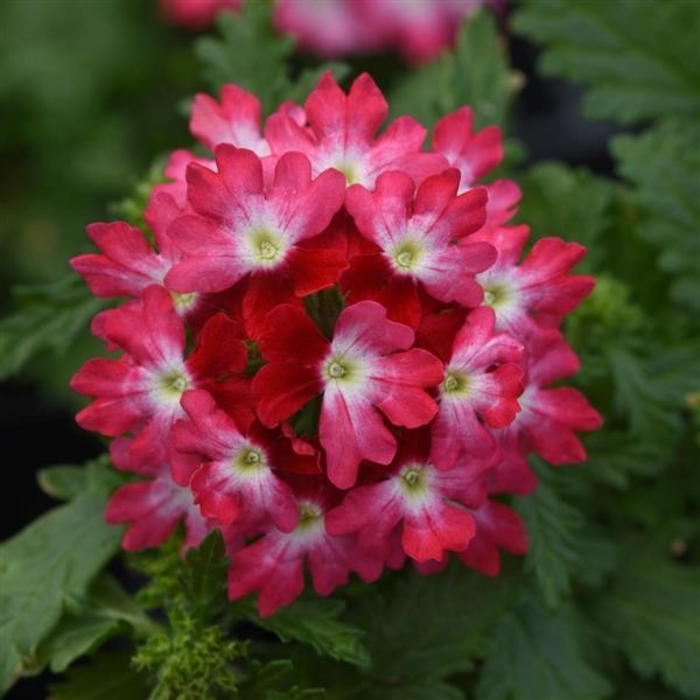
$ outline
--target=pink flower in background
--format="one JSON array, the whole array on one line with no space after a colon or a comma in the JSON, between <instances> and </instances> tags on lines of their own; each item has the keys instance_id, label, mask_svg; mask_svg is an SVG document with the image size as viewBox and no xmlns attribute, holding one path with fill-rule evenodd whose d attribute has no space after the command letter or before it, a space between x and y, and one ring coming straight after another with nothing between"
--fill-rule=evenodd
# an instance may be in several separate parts
<instances>
[{"instance_id":1,"label":"pink flower in background","mask_svg":"<svg viewBox=\"0 0 700 700\"><path fill-rule=\"evenodd\" d=\"M273 25L280 35L293 37L299 49L325 59L394 52L410 65L421 65L433 60L445 50L453 47L461 22L470 17L482 6L488 6L497 11L502 11L503 0L271 0ZM160 12L166 22L196 31L208 30L220 11L237 12L246 0L158 0Z\"/></svg>"},{"instance_id":2,"label":"pink flower in background","mask_svg":"<svg viewBox=\"0 0 700 700\"><path fill-rule=\"evenodd\" d=\"M166 22L193 30L204 30L211 26L215 18L220 11L237 11L241 6L244 0L158 0L158 8Z\"/></svg>"},{"instance_id":3,"label":"pink flower in background","mask_svg":"<svg viewBox=\"0 0 700 700\"><path fill-rule=\"evenodd\" d=\"M421 65L434 59L443 51L454 46L458 29L462 21L472 15L480 6L491 3L477 0L273 0L273 21L280 34L294 36L300 49L326 59L357 55L366 55L384 52L395 52L410 65Z\"/></svg>"},{"instance_id":4,"label":"pink flower in background","mask_svg":"<svg viewBox=\"0 0 700 700\"><path fill-rule=\"evenodd\" d=\"M380 23L367 23L364 10L367 0L275 0L273 7L273 21L278 33L294 37L299 48L327 59L356 54L374 53L386 45L386 31Z\"/></svg>"},{"instance_id":5,"label":"pink flower in background","mask_svg":"<svg viewBox=\"0 0 700 700\"><path fill-rule=\"evenodd\" d=\"M562 384L579 370L578 358L560 331L565 318L593 288L593 278L571 273L586 249L552 236L536 239L524 254L530 228L508 225L521 196L511 180L482 183L504 156L500 131L493 126L475 132L471 109L463 106L438 122L431 145L425 145L426 127L408 116L382 126L389 112L386 99L368 73L357 77L346 92L327 71L302 105L286 103L264 119L257 98L234 84L222 88L218 99L201 94L195 100L189 126L204 155L182 149L170 154L163 182L153 188L145 213L146 233L122 221L91 223L87 234L97 249L70 261L94 294L114 301L114 307L95 316L91 330L115 356L89 359L73 378L71 387L88 401L76 418L82 427L107 437L114 466L138 479L117 489L107 506L107 520L128 525L122 543L129 550L159 545L182 523L186 546L196 546L210 529L222 530L231 557L228 592L232 600L256 591L260 615L270 615L302 594L307 570L313 590L325 596L355 576L368 582L408 562L426 575L443 569L451 557L490 576L499 572L501 551L522 555L528 545L524 525L502 499L511 494L528 495L538 484L527 460L535 454L553 465L582 461L587 456L579 434L599 428L601 417L576 388Z\"/></svg>"}]
</instances>

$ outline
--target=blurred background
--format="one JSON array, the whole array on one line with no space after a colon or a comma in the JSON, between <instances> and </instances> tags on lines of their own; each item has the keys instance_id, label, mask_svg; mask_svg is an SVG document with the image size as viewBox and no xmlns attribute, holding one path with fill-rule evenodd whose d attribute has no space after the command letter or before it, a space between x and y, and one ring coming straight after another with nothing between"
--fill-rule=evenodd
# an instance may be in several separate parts
<instances>
[{"instance_id":1,"label":"blurred background","mask_svg":"<svg viewBox=\"0 0 700 700\"><path fill-rule=\"evenodd\" d=\"M4 316L12 309L11 290L18 285L53 284L71 275L68 258L90 249L84 232L87 222L114 219L120 201L131 195L156 158L191 141L182 104L195 92L205 90L192 49L195 32L165 23L154 2L141 0L5 0L0 5L0 313ZM77 427L73 417L79 402L66 385L71 374L99 348L88 343L67 357L40 357L17 376L0 384L0 438L4 447L6 480L0 519L0 534L5 540L55 503L36 486L36 470L54 464L78 464L103 452L99 439ZM582 121L579 111L580 89L566 82L543 79L536 74L537 47L507 35L507 11L502 19L513 67L522 74L524 82L515 104L512 136L522 142L528 161L554 158L604 174L612 174L606 143L614 127ZM15 700L45 697L44 678L22 680L7 696Z\"/></svg>"}]
</instances>

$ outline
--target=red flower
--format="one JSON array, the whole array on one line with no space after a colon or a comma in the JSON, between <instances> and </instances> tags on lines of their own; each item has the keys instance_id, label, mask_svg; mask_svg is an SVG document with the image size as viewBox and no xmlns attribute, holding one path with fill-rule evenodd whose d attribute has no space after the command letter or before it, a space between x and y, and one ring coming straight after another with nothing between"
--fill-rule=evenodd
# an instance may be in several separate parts
<instances>
[{"instance_id":1,"label":"red flower","mask_svg":"<svg viewBox=\"0 0 700 700\"><path fill-rule=\"evenodd\" d=\"M449 169L425 180L414 195L415 186L412 179L402 171L381 174L372 193L361 185L353 185L347 190L346 207L354 219L360 233L375 244L387 263L390 273L401 280L393 295L413 297L419 303L414 288L419 282L433 298L446 302L455 301L466 307L479 305L484 294L473 275L485 270L494 262L496 253L490 245L480 242L472 243L468 236L480 228L485 220L486 195L483 189L457 196L459 172Z\"/></svg>"},{"instance_id":2,"label":"red flower","mask_svg":"<svg viewBox=\"0 0 700 700\"><path fill-rule=\"evenodd\" d=\"M451 552L466 565L492 576L500 569L500 550L522 555L528 545L525 530L514 511L487 496L530 493L538 484L527 460L535 453L553 465L584 461L586 454L579 433L600 428L601 417L580 391L562 383L578 371L580 362L561 332L563 319L592 290L594 279L571 272L585 252L583 246L552 237L538 239L524 257L528 226L503 226L515 212L521 190L511 180L479 183L503 158L500 130L492 126L474 133L471 109L464 106L437 122L431 151L422 150L427 129L410 117L398 118L378 134L389 107L373 79L363 73L346 92L325 72L303 106L286 102L261 124L259 99L236 85L223 86L219 101L200 93L195 100L189 127L194 139L213 152L214 160L180 149L169 156L165 182L153 188L144 216L154 240L125 222L94 223L86 230L100 252L78 255L70 262L94 293L122 303L95 316L90 330L117 356L92 358L73 376L71 387L91 400L77 415L79 425L107 436L113 465L141 478L116 490L107 506L107 521L127 524L122 545L128 550L158 545L183 523L186 547L196 545L212 527L223 531L231 561L228 592L232 600L257 591L260 615L270 615L302 593L307 567L315 592L326 596L356 573L364 582L376 580L384 567L399 568L409 561L421 574L436 573L445 567Z\"/></svg>"},{"instance_id":3,"label":"red flower","mask_svg":"<svg viewBox=\"0 0 700 700\"><path fill-rule=\"evenodd\" d=\"M491 309L481 307L472 311L455 337L451 356L446 363L444 379L441 385L439 411L432 425L432 444L431 459L441 469L447 469L470 456L486 459L494 456L498 444L488 428L503 428L513 422L520 408L517 398L523 393L523 370L514 362L522 358L524 350L523 345L507 334L494 332L495 316Z\"/></svg>"},{"instance_id":4,"label":"red flower","mask_svg":"<svg viewBox=\"0 0 700 700\"><path fill-rule=\"evenodd\" d=\"M265 425L273 425L295 413L319 393L323 393L319 424L320 443L326 452L328 479L339 488L349 488L355 482L360 461L366 459L385 464L391 462L396 450L396 440L382 420L381 413L395 426L415 427L428 423L437 411L436 402L425 390L439 383L442 376L439 360L424 350L410 347L414 338L413 331L405 325L387 320L385 309L375 302L365 301L343 309L336 323L332 342L326 340L305 313L293 307L281 307L270 313L271 330L260 339L261 352L269 362L261 368L254 380L253 387L258 399L258 414Z\"/></svg>"},{"instance_id":5,"label":"red flower","mask_svg":"<svg viewBox=\"0 0 700 700\"><path fill-rule=\"evenodd\" d=\"M217 173L195 164L189 166L187 175L189 200L196 213L177 218L167 230L173 241L184 253L183 260L169 271L165 279L167 285L180 292L220 292L249 275L274 275L289 279L293 289L299 295L307 294L332 284L346 265L343 241L334 241L330 249L305 248L304 243L323 232L342 205L344 190L342 175L330 169L312 180L309 161L298 153L285 154L277 163L272 183L265 187L261 160L251 151L222 145L216 148Z\"/></svg>"},{"instance_id":6,"label":"red flower","mask_svg":"<svg viewBox=\"0 0 700 700\"><path fill-rule=\"evenodd\" d=\"M231 551L233 555L228 580L229 598L236 599L258 590L258 609L260 616L268 616L297 598L304 588L304 567L308 565L314 590L321 595L328 595L339 586L348 582L351 573L356 573L366 582L372 581L379 577L383 564L376 555L360 552L352 536L333 537L327 533L325 525L326 513L339 500L339 493L326 483L317 479L310 479L295 489L299 521L293 532L285 532L273 527L267 528L264 534L251 544L241 546L239 541Z\"/></svg>"},{"instance_id":7,"label":"red flower","mask_svg":"<svg viewBox=\"0 0 700 700\"><path fill-rule=\"evenodd\" d=\"M341 505L329 512L326 518L328 532L337 535L358 533L360 546L363 551L379 553L385 559L391 555L392 534L399 528L401 545L407 555L420 563L430 560L441 560L446 551L460 551L466 549L475 531L474 520L464 507L465 502L474 505L481 504L485 495L483 484L466 459L449 471L438 470L427 458L429 444L426 433L405 437L400 455L395 462L388 477L367 485L360 485L348 492Z\"/></svg>"},{"instance_id":8,"label":"red flower","mask_svg":"<svg viewBox=\"0 0 700 700\"><path fill-rule=\"evenodd\" d=\"M330 168L343 172L348 183L360 183L370 188L381 173L390 170L403 170L418 183L429 175L439 172L447 165L442 155L420 151L428 130L409 116L398 117L377 137L377 131L388 116L388 104L374 81L366 72L354 80L347 95L338 85L331 72L327 70L305 102L306 124L300 124L293 113L283 111L273 114L266 122L265 135L275 154L299 150L310 159L314 174L319 174Z\"/></svg>"}]
</instances>

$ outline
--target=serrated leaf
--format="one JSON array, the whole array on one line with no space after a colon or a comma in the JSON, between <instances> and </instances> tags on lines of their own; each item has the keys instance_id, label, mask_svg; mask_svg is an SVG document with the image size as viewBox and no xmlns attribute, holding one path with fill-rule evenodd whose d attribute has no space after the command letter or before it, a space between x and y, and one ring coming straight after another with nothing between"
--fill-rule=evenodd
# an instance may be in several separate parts
<instances>
[{"instance_id":1,"label":"serrated leaf","mask_svg":"<svg viewBox=\"0 0 700 700\"><path fill-rule=\"evenodd\" d=\"M405 571L383 591L364 596L352 618L361 621L367 632L366 641L372 660L367 698L405 697L427 698L430 687L443 693L432 697L450 699L457 696L454 688L445 682L452 674L469 671L476 656L480 656L488 646L488 634L516 594L515 577L504 573L494 578L483 576L454 561L447 569L434 576L423 576L411 569Z\"/></svg>"},{"instance_id":2,"label":"serrated leaf","mask_svg":"<svg viewBox=\"0 0 700 700\"><path fill-rule=\"evenodd\" d=\"M248 615L257 625L276 634L283 641L298 641L312 646L319 654L360 667L368 667L369 658L363 643L364 631L340 619L346 606L342 601L328 599L308 601L300 600L280 610L274 616L262 618L252 612Z\"/></svg>"},{"instance_id":3,"label":"serrated leaf","mask_svg":"<svg viewBox=\"0 0 700 700\"><path fill-rule=\"evenodd\" d=\"M634 354L621 346L611 345L605 348L605 353L610 365L614 382L614 400L616 409L627 416L631 433L639 437L647 437L656 434L663 436L664 432L672 431L678 423L678 416L669 410L668 403L663 400L660 379L648 371L646 359Z\"/></svg>"},{"instance_id":4,"label":"serrated leaf","mask_svg":"<svg viewBox=\"0 0 700 700\"><path fill-rule=\"evenodd\" d=\"M234 83L258 96L261 102L263 115L269 114L285 101L303 103L324 72L331 71L338 83L350 73L350 66L339 61L333 61L303 70L299 75L292 76L288 65L297 43L291 35L282 36L273 28L269 2L245 3L239 13L221 12L216 21L219 37L207 36L201 37L195 42L194 51L202 66L204 77L215 92L227 83Z\"/></svg>"},{"instance_id":5,"label":"serrated leaf","mask_svg":"<svg viewBox=\"0 0 700 700\"><path fill-rule=\"evenodd\" d=\"M518 181L524 195L514 222L529 225L534 237L555 236L584 245L587 249L586 256L576 268L577 273L601 269L604 263L604 247L598 244L610 223L611 209L616 187L612 181L594 175L582 168L573 168L562 163L552 161L538 163L527 170Z\"/></svg>"},{"instance_id":6,"label":"serrated leaf","mask_svg":"<svg viewBox=\"0 0 700 700\"><path fill-rule=\"evenodd\" d=\"M327 698L325 690L321 688L300 688L295 685L280 691L279 687L294 673L294 665L290 659L275 659L264 664L254 658L250 664L251 673L245 684L239 686L241 697L261 698L261 700L302 700L306 698Z\"/></svg>"},{"instance_id":7,"label":"serrated leaf","mask_svg":"<svg viewBox=\"0 0 700 700\"><path fill-rule=\"evenodd\" d=\"M223 606L226 601L226 576L229 560L225 553L225 545L220 531L215 528L204 540L197 549L191 548L187 552L182 575L182 584L183 598L196 610L197 614L204 616L210 615L213 611Z\"/></svg>"},{"instance_id":8,"label":"serrated leaf","mask_svg":"<svg viewBox=\"0 0 700 700\"><path fill-rule=\"evenodd\" d=\"M658 439L641 441L638 436L626 431L609 429L587 436L586 443L588 458L584 468L588 478L614 487L619 490L628 488L631 476L653 476L664 470L675 449L675 440L673 435L665 435Z\"/></svg>"},{"instance_id":9,"label":"serrated leaf","mask_svg":"<svg viewBox=\"0 0 700 700\"><path fill-rule=\"evenodd\" d=\"M618 172L633 185L632 196L640 208L639 235L653 244L659 252L658 261L661 269L674 276L671 291L674 300L696 311L700 309L700 153L695 146L700 140L700 127L693 123L667 123L647 131L639 136L619 136L612 141L612 151L617 161Z\"/></svg>"},{"instance_id":10,"label":"serrated leaf","mask_svg":"<svg viewBox=\"0 0 700 700\"><path fill-rule=\"evenodd\" d=\"M278 37L272 25L270 4L266 2L244 3L239 13L219 13L215 24L220 38L209 36L200 37L194 44L194 51L202 66L203 76L214 90L218 91L224 84L232 82L256 94L262 101L264 112L268 113L276 106L275 101L286 85L287 61L293 50L294 41L290 36Z\"/></svg>"},{"instance_id":11,"label":"serrated leaf","mask_svg":"<svg viewBox=\"0 0 700 700\"><path fill-rule=\"evenodd\" d=\"M526 602L506 617L493 634L493 651L486 659L480 673L477 685L476 700L601 700L610 696L612 690L605 678L592 668L583 653L583 628L573 607L568 603L561 606L554 612L549 612L532 602Z\"/></svg>"},{"instance_id":12,"label":"serrated leaf","mask_svg":"<svg viewBox=\"0 0 700 700\"><path fill-rule=\"evenodd\" d=\"M150 198L153 188L158 184L169 181L165 176L165 171L167 163L167 156L161 154L154 159L142 180L136 184L132 193L128 196L114 203L109 207L111 216L115 219L123 220L141 229L148 237L150 230L144 219L144 213Z\"/></svg>"},{"instance_id":13,"label":"serrated leaf","mask_svg":"<svg viewBox=\"0 0 700 700\"><path fill-rule=\"evenodd\" d=\"M271 113L285 100L303 102L324 71L330 70L339 82L349 73L349 66L340 62L330 62L306 70L292 78L289 62L297 44L292 36L280 35L272 25L270 4L265 2L244 3L239 13L220 13L216 23L219 37L207 36L201 37L195 42L194 51L202 66L204 77L215 92L227 83L234 83L257 95L262 104L263 116Z\"/></svg>"},{"instance_id":14,"label":"serrated leaf","mask_svg":"<svg viewBox=\"0 0 700 700\"><path fill-rule=\"evenodd\" d=\"M700 33L700 2L659 2L655 0L636 0L632 2L603 2L599 0L524 0L511 18L515 32L543 45L544 50L539 66L544 75L564 77L583 83L589 88L583 102L584 113L590 118L610 120L625 124L667 116L695 118L700 114L700 65L694 58Z\"/></svg>"},{"instance_id":15,"label":"serrated leaf","mask_svg":"<svg viewBox=\"0 0 700 700\"><path fill-rule=\"evenodd\" d=\"M56 283L31 287L18 287L13 290L17 309L15 313L0 320L0 379L4 379L16 373L39 353L49 350L59 353L66 352L79 334L87 328L94 315L105 306L105 301L92 296L82 280L76 274Z\"/></svg>"},{"instance_id":16,"label":"serrated leaf","mask_svg":"<svg viewBox=\"0 0 700 700\"><path fill-rule=\"evenodd\" d=\"M389 99L392 117L407 114L412 116L431 130L439 118L464 105L472 106L477 129L494 124L504 127L512 100L516 93L517 80L511 70L508 58L492 12L486 9L482 9L462 22L454 49L443 53L440 57L421 68L408 72L398 80L392 89Z\"/></svg>"},{"instance_id":17,"label":"serrated leaf","mask_svg":"<svg viewBox=\"0 0 700 700\"><path fill-rule=\"evenodd\" d=\"M578 537L584 522L582 514L575 508L562 499L555 489L543 477L544 471L540 470L540 482L536 490L526 498L517 498L514 504L525 523L530 543L529 549L525 559L525 569L532 573L537 584L539 593L546 606L554 609L570 591L572 578L579 566L579 557L577 549Z\"/></svg>"},{"instance_id":18,"label":"serrated leaf","mask_svg":"<svg viewBox=\"0 0 700 700\"><path fill-rule=\"evenodd\" d=\"M700 568L696 566L680 566L649 553L637 541L626 548L626 557L619 568L611 588L607 594L598 596L594 615L610 640L622 649L637 672L645 678L660 676L666 684L688 699L700 697L700 583Z\"/></svg>"},{"instance_id":19,"label":"serrated leaf","mask_svg":"<svg viewBox=\"0 0 700 700\"><path fill-rule=\"evenodd\" d=\"M130 665L130 655L128 651L118 650L99 653L91 664L70 669L67 674L65 681L51 685L49 700L118 700L148 698L150 689L142 675L138 674Z\"/></svg>"},{"instance_id":20,"label":"serrated leaf","mask_svg":"<svg viewBox=\"0 0 700 700\"><path fill-rule=\"evenodd\" d=\"M14 537L0 544L0 608L2 615L0 622L0 693L9 688L31 659L37 647L58 621L65 606L85 595L91 581L118 549L122 529L107 525L103 520L105 496L87 491L68 504L55 508L33 522Z\"/></svg>"},{"instance_id":21,"label":"serrated leaf","mask_svg":"<svg viewBox=\"0 0 700 700\"><path fill-rule=\"evenodd\" d=\"M616 569L619 564L618 559L616 542L610 539L608 531L589 524L579 535L577 546L581 561L585 562L585 566L581 566L577 578L577 582L593 588L599 588Z\"/></svg>"}]
</instances>

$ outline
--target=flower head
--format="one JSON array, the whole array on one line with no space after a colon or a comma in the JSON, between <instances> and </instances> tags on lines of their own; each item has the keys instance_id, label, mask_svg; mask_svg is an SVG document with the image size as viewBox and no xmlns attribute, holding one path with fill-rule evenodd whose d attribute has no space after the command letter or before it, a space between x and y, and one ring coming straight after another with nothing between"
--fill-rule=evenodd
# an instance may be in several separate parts
<instances>
[{"instance_id":1,"label":"flower head","mask_svg":"<svg viewBox=\"0 0 700 700\"><path fill-rule=\"evenodd\" d=\"M552 236L537 240L523 258L529 227L506 225L519 202L520 188L510 180L481 181L503 156L500 131L492 126L475 133L469 107L457 109L437 123L430 149L424 144L427 128L409 116L399 117L381 130L389 105L369 74L358 75L346 92L327 71L302 106L287 102L262 121L259 99L239 86L223 86L218 100L200 93L194 101L189 131L210 156L179 149L168 158L165 182L154 187L144 214L150 233L118 221L91 224L87 232L98 251L77 256L70 262L94 293L115 303L94 318L91 330L117 356L88 359L70 384L88 403L77 415L79 425L108 437L114 466L137 477L111 495L106 519L127 525L122 545L128 549L156 546L182 523L187 547L196 545L211 528L222 530L231 557L228 592L232 600L257 591L260 615L270 615L302 593L307 569L315 592L325 596L355 576L368 582L408 561L422 573L440 571L451 557L492 576L499 570L501 551L523 554L528 538L516 514L498 499L505 493L527 494L538 485L527 461L534 454L555 465L582 461L586 456L579 432L598 429L601 418L579 390L561 383L578 371L579 360L562 333L563 318L592 290L593 278L571 273L585 248Z\"/></svg>"}]
</instances>

